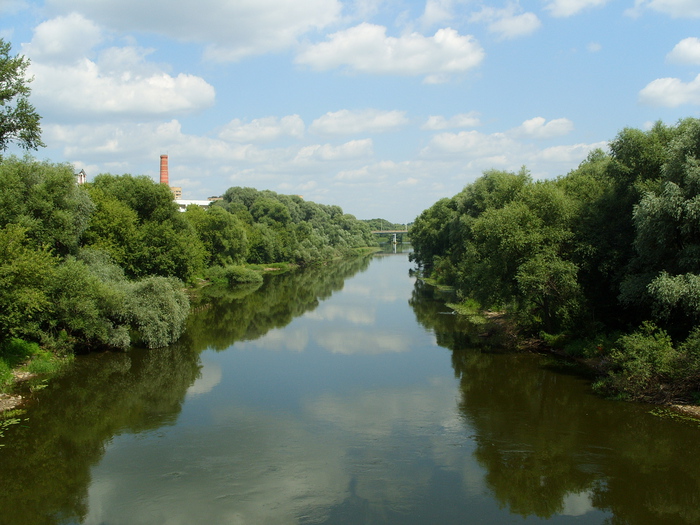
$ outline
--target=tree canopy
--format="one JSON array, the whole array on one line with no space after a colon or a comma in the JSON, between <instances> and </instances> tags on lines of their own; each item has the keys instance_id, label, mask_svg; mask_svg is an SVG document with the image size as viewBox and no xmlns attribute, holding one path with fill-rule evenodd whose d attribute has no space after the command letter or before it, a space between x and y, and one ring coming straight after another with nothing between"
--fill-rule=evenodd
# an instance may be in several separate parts
<instances>
[{"instance_id":1,"label":"tree canopy","mask_svg":"<svg viewBox=\"0 0 700 525\"><path fill-rule=\"evenodd\" d=\"M31 91L29 85L31 79L27 77L28 59L21 55L11 55L11 46L0 37L0 151L6 151L11 143L15 143L24 150L34 150L44 146L41 137L40 117L36 110L29 102L28 98Z\"/></svg>"},{"instance_id":2,"label":"tree canopy","mask_svg":"<svg viewBox=\"0 0 700 525\"><path fill-rule=\"evenodd\" d=\"M598 340L614 333L632 333L611 342L607 354L611 380L602 384L640 396L661 396L664 381L686 382L683 388L700 391L700 333L696 328L700 315L700 119L688 118L671 127L658 123L646 131L624 128L610 144L610 152L594 151L578 168L554 180L533 181L524 169L518 173L489 171L452 198L442 199L418 216L412 229L413 259L438 281L456 286L463 297L478 300L484 308L510 311L530 333L559 337ZM623 380L642 368L650 380ZM592 342L585 352L598 355L605 345ZM655 365L663 352L664 367ZM670 337L678 343L671 347Z\"/></svg>"}]
</instances>

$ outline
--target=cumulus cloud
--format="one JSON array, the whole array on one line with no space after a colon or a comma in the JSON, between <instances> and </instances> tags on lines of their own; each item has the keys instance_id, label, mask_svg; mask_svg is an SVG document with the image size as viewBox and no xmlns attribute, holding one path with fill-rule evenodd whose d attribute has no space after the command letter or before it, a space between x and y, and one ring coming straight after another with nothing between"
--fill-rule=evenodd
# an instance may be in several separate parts
<instances>
[{"instance_id":1,"label":"cumulus cloud","mask_svg":"<svg viewBox=\"0 0 700 525\"><path fill-rule=\"evenodd\" d=\"M31 42L22 47L32 61L29 70L35 78L32 88L33 99L39 111L44 115L54 116L59 115L68 120L95 119L109 117L159 117L195 111L211 106L215 98L214 88L200 77L183 73L173 76L146 60L151 50L130 46L119 48L113 47L95 53L92 49L102 41L101 31L95 23L77 14L48 20L37 27ZM94 53L95 59L87 58Z\"/></svg>"},{"instance_id":2,"label":"cumulus cloud","mask_svg":"<svg viewBox=\"0 0 700 525\"><path fill-rule=\"evenodd\" d=\"M280 118L271 116L253 120L249 123L245 123L239 119L235 119L228 123L219 134L219 138L229 141L241 143L252 142L269 142L286 136L290 137L299 138L303 137L305 128L304 122L299 115L290 115Z\"/></svg>"},{"instance_id":3,"label":"cumulus cloud","mask_svg":"<svg viewBox=\"0 0 700 525\"><path fill-rule=\"evenodd\" d=\"M371 139L363 139L350 141L339 146L334 146L329 144L305 146L299 150L294 161L298 163L303 163L311 161L332 161L345 160L366 157L373 155L373 143Z\"/></svg>"},{"instance_id":4,"label":"cumulus cloud","mask_svg":"<svg viewBox=\"0 0 700 525\"><path fill-rule=\"evenodd\" d=\"M696 65L700 64L700 39L696 37L690 37L680 41L666 57L668 62L683 64L689 64Z\"/></svg>"},{"instance_id":5,"label":"cumulus cloud","mask_svg":"<svg viewBox=\"0 0 700 525\"><path fill-rule=\"evenodd\" d=\"M663 78L654 80L641 90L639 97L641 103L653 106L676 107L687 104L700 105L700 74L695 79L689 82L684 82L680 79L676 78Z\"/></svg>"},{"instance_id":6,"label":"cumulus cloud","mask_svg":"<svg viewBox=\"0 0 700 525\"><path fill-rule=\"evenodd\" d=\"M575 15L584 10L590 8L599 7L606 4L611 0L550 0L546 6L546 9L550 11L551 15L555 17L567 17Z\"/></svg>"},{"instance_id":7,"label":"cumulus cloud","mask_svg":"<svg viewBox=\"0 0 700 525\"><path fill-rule=\"evenodd\" d=\"M31 65L30 72L36 77L33 87L33 98L41 111L53 115L60 115L68 119L96 119L110 116L123 117L159 117L198 110L211 106L215 97L214 88L199 77L182 73L175 76L160 72L144 76L132 75L127 72L121 75L103 73L97 63L85 59L71 67L58 67L37 63Z\"/></svg>"},{"instance_id":8,"label":"cumulus cloud","mask_svg":"<svg viewBox=\"0 0 700 525\"><path fill-rule=\"evenodd\" d=\"M522 13L518 6L512 4L503 9L498 9L490 7L483 7L481 11L472 15L471 20L475 22L485 22L489 31L496 34L501 39L512 39L532 34L541 27L541 23L539 19L535 14L530 12Z\"/></svg>"},{"instance_id":9,"label":"cumulus cloud","mask_svg":"<svg viewBox=\"0 0 700 525\"><path fill-rule=\"evenodd\" d=\"M577 143L579 144L557 146L546 148L532 155L533 162L541 162L563 164L572 166L579 162L587 156L589 152L598 149L603 149L607 148L608 142L598 142L593 144Z\"/></svg>"},{"instance_id":10,"label":"cumulus cloud","mask_svg":"<svg viewBox=\"0 0 700 525\"><path fill-rule=\"evenodd\" d=\"M385 27L367 23L363 23L357 26L331 34L325 42L307 46L296 58L297 63L319 70L327 70L335 68L345 67L350 71L374 74L387 74L417 76L426 75L426 82L446 81L450 74L464 72L479 65L484 57L484 51L472 36L467 35L463 36L453 29L448 28L440 29L431 37L426 37L418 33L412 33L398 37L387 36Z\"/></svg>"},{"instance_id":11,"label":"cumulus cloud","mask_svg":"<svg viewBox=\"0 0 700 525\"><path fill-rule=\"evenodd\" d=\"M700 18L700 4L695 0L635 0L635 7L625 12L632 16L639 16L644 10L649 9L671 16L673 18Z\"/></svg>"},{"instance_id":12,"label":"cumulus cloud","mask_svg":"<svg viewBox=\"0 0 700 525\"><path fill-rule=\"evenodd\" d=\"M47 0L47 6L58 12L81 12L106 27L126 31L140 31L159 34L182 41L211 43L204 54L207 58L219 61L236 61L246 56L281 50L296 44L298 38L309 31L323 28L338 20L342 7L340 0L306 0L302 2L291 0L201 0L195 2L174 2L167 0L82 0Z\"/></svg>"},{"instance_id":13,"label":"cumulus cloud","mask_svg":"<svg viewBox=\"0 0 700 525\"><path fill-rule=\"evenodd\" d=\"M421 22L424 27L431 27L446 22L452 18L452 8L453 0L427 0L423 14L421 18Z\"/></svg>"},{"instance_id":14,"label":"cumulus cloud","mask_svg":"<svg viewBox=\"0 0 700 525\"><path fill-rule=\"evenodd\" d=\"M574 130L573 122L565 118L554 119L547 122L545 118L541 117L535 117L524 122L518 127L510 132L517 137L523 137L539 139L547 139L562 136L567 134Z\"/></svg>"},{"instance_id":15,"label":"cumulus cloud","mask_svg":"<svg viewBox=\"0 0 700 525\"><path fill-rule=\"evenodd\" d=\"M334 135L365 133L379 133L389 131L403 126L409 122L404 111L385 111L374 109L357 110L353 111L345 109L335 112L329 112L312 122L310 129L314 133Z\"/></svg>"},{"instance_id":16,"label":"cumulus cloud","mask_svg":"<svg viewBox=\"0 0 700 525\"><path fill-rule=\"evenodd\" d=\"M439 130L459 128L474 127L481 125L478 115L474 112L455 115L447 119L443 116L429 116L426 122L421 127L421 129L428 130Z\"/></svg>"},{"instance_id":17,"label":"cumulus cloud","mask_svg":"<svg viewBox=\"0 0 700 525\"><path fill-rule=\"evenodd\" d=\"M505 151L512 150L515 145L513 140L503 133L486 134L475 131L463 131L458 133L445 132L435 135L421 152L423 156L428 157L456 154L462 156L477 156L482 157L492 155L497 155Z\"/></svg>"},{"instance_id":18,"label":"cumulus cloud","mask_svg":"<svg viewBox=\"0 0 700 525\"><path fill-rule=\"evenodd\" d=\"M32 40L29 44L23 45L23 51L34 61L42 63L71 63L81 59L92 52L93 48L103 40L102 32L98 25L92 21L77 13L73 13L67 16L59 17L43 22L35 28Z\"/></svg>"}]
</instances>

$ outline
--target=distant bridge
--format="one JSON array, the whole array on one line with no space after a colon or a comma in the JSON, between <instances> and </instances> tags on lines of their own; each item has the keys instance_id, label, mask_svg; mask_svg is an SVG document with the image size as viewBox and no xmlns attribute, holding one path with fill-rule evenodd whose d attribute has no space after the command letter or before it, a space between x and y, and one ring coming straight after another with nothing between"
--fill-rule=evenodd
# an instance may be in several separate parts
<instances>
[{"instance_id":1,"label":"distant bridge","mask_svg":"<svg viewBox=\"0 0 700 525\"><path fill-rule=\"evenodd\" d=\"M408 230L375 230L370 233L377 234L391 234L404 233L408 233Z\"/></svg>"}]
</instances>

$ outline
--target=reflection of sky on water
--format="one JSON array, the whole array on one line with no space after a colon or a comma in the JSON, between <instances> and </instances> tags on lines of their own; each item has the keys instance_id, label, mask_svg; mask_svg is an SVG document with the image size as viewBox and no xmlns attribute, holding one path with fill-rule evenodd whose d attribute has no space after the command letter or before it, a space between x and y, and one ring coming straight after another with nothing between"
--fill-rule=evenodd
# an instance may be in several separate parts
<instances>
[{"instance_id":1,"label":"reflection of sky on water","mask_svg":"<svg viewBox=\"0 0 700 525\"><path fill-rule=\"evenodd\" d=\"M307 313L303 317L317 321L329 321L344 320L352 324L359 325L374 325L376 321L376 308L358 305L353 307L333 304L323 304L315 310Z\"/></svg>"},{"instance_id":2,"label":"reflection of sky on water","mask_svg":"<svg viewBox=\"0 0 700 525\"><path fill-rule=\"evenodd\" d=\"M187 389L187 396L191 397L196 395L205 394L211 391L215 386L219 384L222 378L222 373L221 366L217 363L209 361L203 361L200 369L199 376L191 386Z\"/></svg>"},{"instance_id":3,"label":"reflection of sky on water","mask_svg":"<svg viewBox=\"0 0 700 525\"><path fill-rule=\"evenodd\" d=\"M293 523L306 512L321 512L343 502L353 479L355 494L371 502L409 508L429 483L437 468L459 472L478 472L464 428L455 412L454 381L448 378L433 378L425 384L410 388L361 391L349 396L330 393L302 401L303 411L299 414L254 409L235 401L206 406L206 418L212 423L204 427L188 425L188 414L184 412L176 429L145 435L128 435L115 438L102 464L93 471L93 483L90 489L90 512L84 524L127 524L166 523L175 525L197 523ZM484 489L475 478L465 485L470 494L478 494Z\"/></svg>"},{"instance_id":4,"label":"reflection of sky on water","mask_svg":"<svg viewBox=\"0 0 700 525\"><path fill-rule=\"evenodd\" d=\"M334 516L367 507L391 523L473 523L534 522L539 520L512 515L487 494L483 468L475 458L475 431L459 411L459 382L454 376L449 352L437 346L433 335L417 324L408 303L412 287L398 286L392 293L401 300L388 299L392 294L381 292L391 273L409 281L407 260L385 258L351 280L344 289L281 329L272 330L256 340L236 343L224 352L205 351L201 355L202 368L198 379L190 387L176 426L138 434L114 436L101 463L93 469L85 525L155 524L182 525L195 523L252 524L334 523ZM561 518L582 516L592 509L589 493L567 494ZM363 523L357 514L354 523Z\"/></svg>"}]
</instances>

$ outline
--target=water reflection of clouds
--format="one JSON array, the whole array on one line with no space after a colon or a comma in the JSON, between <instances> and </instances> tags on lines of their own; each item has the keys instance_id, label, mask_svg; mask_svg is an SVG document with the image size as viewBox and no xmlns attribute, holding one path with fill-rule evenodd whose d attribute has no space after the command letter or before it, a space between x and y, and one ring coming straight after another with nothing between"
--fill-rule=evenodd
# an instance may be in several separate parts
<instances>
[{"instance_id":1,"label":"water reflection of clouds","mask_svg":"<svg viewBox=\"0 0 700 525\"><path fill-rule=\"evenodd\" d=\"M563 510L558 514L569 516L580 516L592 511L596 510L592 502L592 495L590 491L586 491L582 492L575 492L569 493L564 497L563 504Z\"/></svg>"},{"instance_id":2,"label":"water reflection of clouds","mask_svg":"<svg viewBox=\"0 0 700 525\"><path fill-rule=\"evenodd\" d=\"M199 376L191 386L187 390L187 396L190 397L196 395L204 394L210 392L213 388L219 384L222 378L222 372L220 364L212 361L204 361L200 370Z\"/></svg>"},{"instance_id":3,"label":"water reflection of clouds","mask_svg":"<svg viewBox=\"0 0 700 525\"><path fill-rule=\"evenodd\" d=\"M369 333L350 330L334 330L327 332L319 332L314 335L314 339L319 346L335 354L356 355L374 355L388 353L394 353L408 351L411 346L411 342L409 338L398 334L386 334L373 332Z\"/></svg>"},{"instance_id":4,"label":"water reflection of clouds","mask_svg":"<svg viewBox=\"0 0 700 525\"><path fill-rule=\"evenodd\" d=\"M393 280L392 282L392 286L386 285L385 287L381 282L375 283L371 286L358 283L351 282L346 285L343 291L345 294L369 298L370 296L373 302L390 303L401 300L406 300L405 295L400 293L401 290L393 286Z\"/></svg>"},{"instance_id":5,"label":"water reflection of clouds","mask_svg":"<svg viewBox=\"0 0 700 525\"><path fill-rule=\"evenodd\" d=\"M115 525L165 523L173 525L187 525L194 523L250 524L255 523L294 524L303 510L323 509L343 501L349 482L343 463L344 444L313 433L304 422L283 414L258 411L235 405L214 408L212 415L219 425L206 430L172 432L159 442L136 443L134 437L130 437L130 461L149 466L150 478L132 464L122 461L119 446L104 460L104 468L97 467L89 493L89 512L83 523L87 525L106 523Z\"/></svg>"},{"instance_id":6,"label":"water reflection of clouds","mask_svg":"<svg viewBox=\"0 0 700 525\"><path fill-rule=\"evenodd\" d=\"M342 504L349 496L349 491L377 507L404 508L409 516L413 506L431 486L436 469L472 473L475 483L482 474L472 457L465 428L457 421L453 378L438 378L429 384L366 391L356 395L325 394L302 401L302 412L296 413L253 409L230 400L208 410L215 423L212 427L188 427L186 421L164 433L160 439L145 439L127 435L118 437L100 465L93 470L85 525L167 523L173 525L196 523L248 524L253 523L285 524L298 522L302 515L309 522L324 522L332 508ZM470 493L477 494L484 490L483 484L470 484Z\"/></svg>"},{"instance_id":7,"label":"water reflection of clouds","mask_svg":"<svg viewBox=\"0 0 700 525\"><path fill-rule=\"evenodd\" d=\"M307 329L303 327L295 328L288 327L283 330L272 330L260 338L253 342L237 343L237 348L244 348L251 346L257 349L262 349L278 351L283 351L287 350L297 352L301 352L305 351L309 343L309 334Z\"/></svg>"},{"instance_id":8,"label":"water reflection of clouds","mask_svg":"<svg viewBox=\"0 0 700 525\"><path fill-rule=\"evenodd\" d=\"M304 318L320 321L333 321L342 320L359 325L374 325L376 322L376 309L365 306L351 306L339 304L333 304L325 303L315 310L305 313Z\"/></svg>"}]
</instances>

